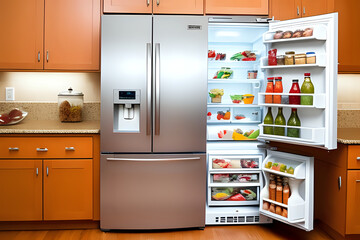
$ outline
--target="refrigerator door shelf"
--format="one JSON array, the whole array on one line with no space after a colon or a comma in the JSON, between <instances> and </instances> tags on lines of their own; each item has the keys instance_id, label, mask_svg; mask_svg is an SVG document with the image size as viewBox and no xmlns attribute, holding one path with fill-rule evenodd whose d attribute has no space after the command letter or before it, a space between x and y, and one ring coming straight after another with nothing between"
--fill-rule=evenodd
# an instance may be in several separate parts
<instances>
[{"instance_id":1,"label":"refrigerator door shelf","mask_svg":"<svg viewBox=\"0 0 360 240\"><path fill-rule=\"evenodd\" d=\"M262 162L262 156L260 155L209 155L209 171L211 172L212 170L217 171L238 170L244 171L251 170L259 170Z\"/></svg>"},{"instance_id":2,"label":"refrigerator door shelf","mask_svg":"<svg viewBox=\"0 0 360 240\"><path fill-rule=\"evenodd\" d=\"M260 213L264 215L302 229L309 231L313 230L314 199L314 158L310 157L274 151L267 150L267 155L262 166L265 178L265 185L260 194ZM275 180L277 176L284 177L288 177L290 191L291 193L287 204L280 203L269 199L269 192L270 174L275 175ZM295 170L293 175L291 174L285 173L278 171L266 169L265 166L269 162L284 163L287 167L292 166ZM281 207L281 213L285 208L287 211L287 217L282 216L271 212L264 208L264 202L280 207Z\"/></svg>"},{"instance_id":3,"label":"refrigerator door shelf","mask_svg":"<svg viewBox=\"0 0 360 240\"><path fill-rule=\"evenodd\" d=\"M274 39L274 34L275 36L276 31L269 31L263 34L263 42L266 44L270 44L287 42L300 41L314 40L325 41L327 38L327 30L326 26L320 24L318 25L313 25L309 23L308 25L305 25L300 28L298 27L294 27L288 26L287 25L285 29L279 30L284 32L289 30L294 32L299 29L305 30L308 27L313 29L313 33L312 36L305 37L289 38Z\"/></svg>"},{"instance_id":4,"label":"refrigerator door shelf","mask_svg":"<svg viewBox=\"0 0 360 240\"><path fill-rule=\"evenodd\" d=\"M221 108L210 107L208 108L207 119L207 123L210 124L222 124L227 123L242 124L250 124L261 123L262 118L261 114L262 110L258 107L250 108ZM230 119L228 120L223 120L224 116L223 114L227 112L230 112Z\"/></svg>"},{"instance_id":5,"label":"refrigerator door shelf","mask_svg":"<svg viewBox=\"0 0 360 240\"><path fill-rule=\"evenodd\" d=\"M224 185L227 186L237 186L237 184L241 184L238 186L249 186L251 185L256 186L260 186L260 172L250 173L246 172L226 173L223 172L217 173L210 172L210 177L208 180L208 185L211 186L216 187L220 187Z\"/></svg>"},{"instance_id":6,"label":"refrigerator door shelf","mask_svg":"<svg viewBox=\"0 0 360 240\"><path fill-rule=\"evenodd\" d=\"M258 105L261 106L273 107L277 107L300 108L310 108L325 109L326 107L326 94L322 93L318 94L305 94L279 93L258 93L258 97L259 101ZM313 105L301 105L289 104L289 96L313 96ZM282 96L282 104L269 103L265 103L265 96L268 95L278 95Z\"/></svg>"},{"instance_id":7,"label":"refrigerator door shelf","mask_svg":"<svg viewBox=\"0 0 360 240\"><path fill-rule=\"evenodd\" d=\"M326 66L326 56L317 53L316 58L316 63L314 64L304 64L284 65L268 65L268 57L262 57L260 61L261 63L260 68L264 70L268 70L275 69L273 70L280 69L294 69L301 68L298 70L303 70L303 68L310 68L308 69L317 68L325 68ZM287 49L283 49L283 50L281 53L280 51L276 54L279 55L285 55L285 51L289 50L289 47L291 50L291 46L290 45ZM302 52L300 53L304 53L306 52Z\"/></svg>"},{"instance_id":8,"label":"refrigerator door shelf","mask_svg":"<svg viewBox=\"0 0 360 240\"><path fill-rule=\"evenodd\" d=\"M259 130L259 128L257 124L249 124L243 125L239 124L223 125L213 124L215 125L210 125L207 127L208 131L208 135L207 140L210 141L256 141L258 136Z\"/></svg>"}]
</instances>

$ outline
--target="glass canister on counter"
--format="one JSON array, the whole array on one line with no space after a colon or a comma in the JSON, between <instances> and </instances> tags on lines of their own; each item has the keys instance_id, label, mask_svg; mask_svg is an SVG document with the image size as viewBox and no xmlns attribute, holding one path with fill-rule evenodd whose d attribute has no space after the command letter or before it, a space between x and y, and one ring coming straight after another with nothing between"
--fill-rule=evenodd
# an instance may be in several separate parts
<instances>
[{"instance_id":1,"label":"glass canister on counter","mask_svg":"<svg viewBox=\"0 0 360 240\"><path fill-rule=\"evenodd\" d=\"M58 100L59 118L61 122L78 122L82 121L83 102L83 98L84 94L82 92L78 92L74 91L71 87L66 91L60 92L58 95Z\"/></svg>"}]
</instances>

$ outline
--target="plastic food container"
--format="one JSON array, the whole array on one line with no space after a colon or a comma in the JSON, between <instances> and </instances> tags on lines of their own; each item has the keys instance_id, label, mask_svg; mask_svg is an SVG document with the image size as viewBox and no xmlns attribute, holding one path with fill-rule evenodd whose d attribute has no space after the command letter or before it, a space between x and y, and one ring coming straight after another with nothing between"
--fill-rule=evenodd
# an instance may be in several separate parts
<instances>
[{"instance_id":1,"label":"plastic food container","mask_svg":"<svg viewBox=\"0 0 360 240\"><path fill-rule=\"evenodd\" d=\"M295 52L293 51L287 51L289 52L285 52L285 65L294 65L294 58Z\"/></svg>"},{"instance_id":2,"label":"plastic food container","mask_svg":"<svg viewBox=\"0 0 360 240\"><path fill-rule=\"evenodd\" d=\"M83 100L83 96L84 96L82 92L78 92L74 91L71 87L66 91L60 92L58 95L58 100L59 118L61 122L78 122L82 121Z\"/></svg>"},{"instance_id":3,"label":"plastic food container","mask_svg":"<svg viewBox=\"0 0 360 240\"><path fill-rule=\"evenodd\" d=\"M247 94L243 95L243 100L244 104L252 104L254 100L254 95L250 94Z\"/></svg>"},{"instance_id":4,"label":"plastic food container","mask_svg":"<svg viewBox=\"0 0 360 240\"><path fill-rule=\"evenodd\" d=\"M294 59L295 59L295 63L296 65L301 64L306 64L306 54L295 54Z\"/></svg>"},{"instance_id":5,"label":"plastic food container","mask_svg":"<svg viewBox=\"0 0 360 240\"><path fill-rule=\"evenodd\" d=\"M306 63L309 64L316 64L316 56L315 52L307 52L306 55Z\"/></svg>"},{"instance_id":6,"label":"plastic food container","mask_svg":"<svg viewBox=\"0 0 360 240\"><path fill-rule=\"evenodd\" d=\"M256 70L249 70L248 73L247 78L250 79L256 79L257 77L257 75L258 71Z\"/></svg>"},{"instance_id":7,"label":"plastic food container","mask_svg":"<svg viewBox=\"0 0 360 240\"><path fill-rule=\"evenodd\" d=\"M277 65L285 65L285 56L283 55L279 55L275 58L277 58Z\"/></svg>"}]
</instances>

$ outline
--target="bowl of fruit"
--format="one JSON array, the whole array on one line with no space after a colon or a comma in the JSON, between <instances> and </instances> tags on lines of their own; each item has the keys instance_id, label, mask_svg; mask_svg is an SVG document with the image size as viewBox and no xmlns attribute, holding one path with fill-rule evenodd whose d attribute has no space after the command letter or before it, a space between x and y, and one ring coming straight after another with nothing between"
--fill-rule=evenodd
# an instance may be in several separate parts
<instances>
[{"instance_id":1,"label":"bowl of fruit","mask_svg":"<svg viewBox=\"0 0 360 240\"><path fill-rule=\"evenodd\" d=\"M23 120L27 115L29 113L20 110L17 108L15 108L10 111L5 113L1 113L0 116L0 126L3 125L11 125L16 124Z\"/></svg>"}]
</instances>

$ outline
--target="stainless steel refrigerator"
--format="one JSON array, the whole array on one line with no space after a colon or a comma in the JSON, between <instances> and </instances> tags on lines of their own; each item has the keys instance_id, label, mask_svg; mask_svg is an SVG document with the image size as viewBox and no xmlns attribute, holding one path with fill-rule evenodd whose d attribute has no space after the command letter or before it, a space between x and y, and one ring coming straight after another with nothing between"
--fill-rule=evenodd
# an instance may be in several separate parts
<instances>
[{"instance_id":1,"label":"stainless steel refrigerator","mask_svg":"<svg viewBox=\"0 0 360 240\"><path fill-rule=\"evenodd\" d=\"M200 227L205 227L206 179L206 115L207 91L207 18L200 16L105 15L102 18L101 60L101 131L100 226L102 230L123 229L162 229Z\"/></svg>"}]
</instances>

